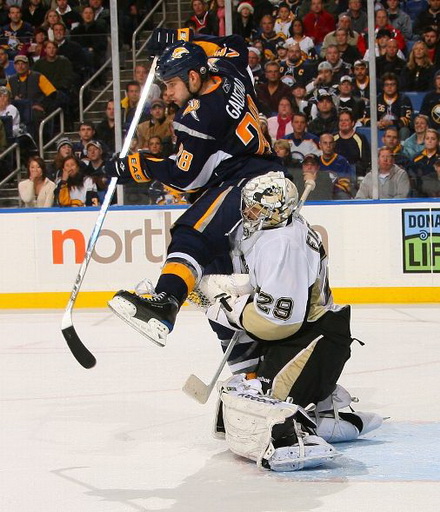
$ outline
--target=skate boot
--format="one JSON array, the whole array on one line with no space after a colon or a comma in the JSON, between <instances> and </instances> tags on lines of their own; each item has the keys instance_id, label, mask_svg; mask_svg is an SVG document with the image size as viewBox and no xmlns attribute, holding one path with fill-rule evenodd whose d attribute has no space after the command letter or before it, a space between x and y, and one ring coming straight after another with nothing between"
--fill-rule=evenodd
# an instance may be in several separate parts
<instances>
[{"instance_id":1,"label":"skate boot","mask_svg":"<svg viewBox=\"0 0 440 512\"><path fill-rule=\"evenodd\" d=\"M179 310L179 303L174 297L163 292L158 294L154 294L148 297L144 297L122 290L117 292L114 296L108 303L113 312L137 331L159 346L165 346L167 336L173 329L177 314Z\"/></svg>"}]
</instances>

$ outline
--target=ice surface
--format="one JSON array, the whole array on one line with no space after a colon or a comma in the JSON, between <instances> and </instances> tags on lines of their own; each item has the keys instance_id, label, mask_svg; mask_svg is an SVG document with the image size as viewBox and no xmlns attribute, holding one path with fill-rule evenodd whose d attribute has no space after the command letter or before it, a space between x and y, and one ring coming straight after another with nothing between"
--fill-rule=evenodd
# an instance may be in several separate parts
<instances>
[{"instance_id":1,"label":"ice surface","mask_svg":"<svg viewBox=\"0 0 440 512\"><path fill-rule=\"evenodd\" d=\"M212 396L206 405L200 405L182 393L181 388L189 374L194 373L206 382L210 381L222 354L201 313L188 308L183 310L165 349L151 344L106 310L92 311L74 310L75 329L97 358L97 366L92 371L81 368L69 352L60 330L61 312L4 312L0 314L1 345L0 376L1 429L0 434L0 511L5 512L133 512L139 511L216 512L365 511L438 511L440 499L440 407L439 402L440 338L440 306L356 306L353 312L353 335L367 343L364 347L354 343L341 383L360 399L358 410L373 411L390 418L382 428L356 442L337 445L343 456L324 468L304 472L277 474L258 470L254 464L232 455L223 442L210 436L216 397Z\"/></svg>"}]
</instances>

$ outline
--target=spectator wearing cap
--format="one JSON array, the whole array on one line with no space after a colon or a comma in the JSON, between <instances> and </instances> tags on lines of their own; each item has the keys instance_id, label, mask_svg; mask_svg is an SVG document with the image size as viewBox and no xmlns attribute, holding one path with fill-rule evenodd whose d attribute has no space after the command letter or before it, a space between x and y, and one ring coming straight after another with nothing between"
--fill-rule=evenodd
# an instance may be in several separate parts
<instances>
[{"instance_id":1,"label":"spectator wearing cap","mask_svg":"<svg viewBox=\"0 0 440 512\"><path fill-rule=\"evenodd\" d=\"M328 91L319 92L317 99L317 115L308 125L310 132L318 136L325 132L335 134L338 130L338 125L337 112L333 101L333 97Z\"/></svg>"},{"instance_id":2,"label":"spectator wearing cap","mask_svg":"<svg viewBox=\"0 0 440 512\"><path fill-rule=\"evenodd\" d=\"M293 83L300 82L305 85L311 78L313 71L313 67L307 61L307 57L301 49L299 43L293 42L288 45L286 59L280 63L280 71L282 78L290 78Z\"/></svg>"},{"instance_id":3,"label":"spectator wearing cap","mask_svg":"<svg viewBox=\"0 0 440 512\"><path fill-rule=\"evenodd\" d=\"M385 5L387 8L388 18L390 23L395 29L400 30L404 37L407 41L411 40L413 36L412 20L408 14L400 8L400 0L386 0Z\"/></svg>"},{"instance_id":4,"label":"spectator wearing cap","mask_svg":"<svg viewBox=\"0 0 440 512\"><path fill-rule=\"evenodd\" d=\"M235 14L233 18L233 33L239 35L248 42L251 40L252 36L257 30L257 26L254 19L254 9L253 5L249 2L241 2L238 6Z\"/></svg>"},{"instance_id":5,"label":"spectator wearing cap","mask_svg":"<svg viewBox=\"0 0 440 512\"><path fill-rule=\"evenodd\" d=\"M203 0L191 0L191 6L193 13L187 21L193 23L195 33L198 34L214 35L218 35L218 21L214 12L208 10L207 3Z\"/></svg>"},{"instance_id":6,"label":"spectator wearing cap","mask_svg":"<svg viewBox=\"0 0 440 512\"><path fill-rule=\"evenodd\" d=\"M422 41L427 45L428 50L428 54L432 63L435 65L436 69L440 69L440 36L439 29L431 26L424 29L421 37Z\"/></svg>"},{"instance_id":7,"label":"spectator wearing cap","mask_svg":"<svg viewBox=\"0 0 440 512\"><path fill-rule=\"evenodd\" d=\"M440 130L440 70L437 70L434 76L434 89L427 93L423 100L420 111L420 113L425 115L429 119L429 123L430 127L435 129Z\"/></svg>"},{"instance_id":8,"label":"spectator wearing cap","mask_svg":"<svg viewBox=\"0 0 440 512\"><path fill-rule=\"evenodd\" d=\"M11 102L11 92L8 88L4 86L0 86L0 116L8 116L11 120L12 136L17 137L20 133L20 114L18 110ZM7 137L10 136L6 133Z\"/></svg>"},{"instance_id":9,"label":"spectator wearing cap","mask_svg":"<svg viewBox=\"0 0 440 512\"><path fill-rule=\"evenodd\" d=\"M427 45L422 41L415 42L411 51L406 65L400 75L400 86L402 90L406 91L427 92L431 87L434 75L435 68L430 59L428 53Z\"/></svg>"},{"instance_id":10,"label":"spectator wearing cap","mask_svg":"<svg viewBox=\"0 0 440 512\"><path fill-rule=\"evenodd\" d=\"M48 175L54 182L58 182L61 178L62 168L62 163L65 157L73 155L73 144L72 140L66 137L62 137L57 141L56 146L56 153L53 160L48 167Z\"/></svg>"},{"instance_id":11,"label":"spectator wearing cap","mask_svg":"<svg viewBox=\"0 0 440 512\"><path fill-rule=\"evenodd\" d=\"M261 65L261 52L258 48L252 47L248 47L248 64L253 76L255 84L264 81L264 71Z\"/></svg>"},{"instance_id":12,"label":"spectator wearing cap","mask_svg":"<svg viewBox=\"0 0 440 512\"><path fill-rule=\"evenodd\" d=\"M306 154L302 162L302 169L300 173L293 173L293 180L298 190L299 195L301 196L304 190L306 181L311 180L315 181L315 189L309 194L309 200L313 201L326 200L333 200L333 183L328 173L320 171L320 159L316 154L312 153L313 154Z\"/></svg>"},{"instance_id":13,"label":"spectator wearing cap","mask_svg":"<svg viewBox=\"0 0 440 512\"><path fill-rule=\"evenodd\" d=\"M29 66L29 59L23 55L16 55L14 59L14 66L17 74L11 76L8 80L7 86L11 92L12 99L22 115L22 120L28 127L30 133L34 136L38 133L38 127L43 118L57 107L57 91L53 84L41 73L31 70ZM30 106L30 112L26 109ZM27 114L27 119L23 114Z\"/></svg>"},{"instance_id":14,"label":"spectator wearing cap","mask_svg":"<svg viewBox=\"0 0 440 512\"><path fill-rule=\"evenodd\" d=\"M422 181L421 188L422 193L428 197L436 197L436 198L440 197L440 159L437 159L434 163L434 172L428 174L422 177Z\"/></svg>"},{"instance_id":15,"label":"spectator wearing cap","mask_svg":"<svg viewBox=\"0 0 440 512\"><path fill-rule=\"evenodd\" d=\"M322 62L328 62L332 65L333 78L334 82L338 82L342 76L349 75L351 74L351 65L347 63L342 60L340 52L337 45L330 44L327 48L325 54L325 60Z\"/></svg>"},{"instance_id":16,"label":"spectator wearing cap","mask_svg":"<svg viewBox=\"0 0 440 512\"><path fill-rule=\"evenodd\" d=\"M291 120L292 122L293 109L292 102L290 97L283 97L279 102L278 107L278 111L277 115L268 118L268 130L270 135L273 140L280 139L293 132Z\"/></svg>"},{"instance_id":17,"label":"spectator wearing cap","mask_svg":"<svg viewBox=\"0 0 440 512\"><path fill-rule=\"evenodd\" d=\"M329 173L333 186L333 199L351 199L354 195L354 189L356 181L356 174L354 169L344 157L335 152L336 143L333 134L329 133L324 133L320 135L319 146L322 152L320 159L320 171Z\"/></svg>"},{"instance_id":18,"label":"spectator wearing cap","mask_svg":"<svg viewBox=\"0 0 440 512\"><path fill-rule=\"evenodd\" d=\"M335 151L346 158L349 163L354 169L358 178L364 176L371 167L371 152L369 143L365 136L356 132L355 126L356 122L352 112L348 110L339 112L338 117L338 132L335 136Z\"/></svg>"},{"instance_id":19,"label":"spectator wearing cap","mask_svg":"<svg viewBox=\"0 0 440 512\"><path fill-rule=\"evenodd\" d=\"M375 32L377 44L380 44L378 38L379 31L382 36L386 35L384 31L389 31L389 37L396 40L400 51L404 51L406 46L405 38L404 37L400 30L396 29L389 23L388 14L386 10L382 8L375 11ZM368 57L366 53L368 46L368 30L365 30L358 40L358 50L365 59ZM376 54L377 56L377 49Z\"/></svg>"},{"instance_id":20,"label":"spectator wearing cap","mask_svg":"<svg viewBox=\"0 0 440 512\"><path fill-rule=\"evenodd\" d=\"M370 79L368 71L368 63L364 60L359 60L354 63L353 70L354 79L353 84L353 95L360 98L364 101L365 106L369 105L370 89Z\"/></svg>"},{"instance_id":21,"label":"spectator wearing cap","mask_svg":"<svg viewBox=\"0 0 440 512\"><path fill-rule=\"evenodd\" d=\"M367 15L362 5L362 0L349 0L348 5L348 9L345 14L350 17L352 29L359 34L363 34L366 29L367 29L368 21Z\"/></svg>"},{"instance_id":22,"label":"spectator wearing cap","mask_svg":"<svg viewBox=\"0 0 440 512\"><path fill-rule=\"evenodd\" d=\"M276 58L276 50L277 44L285 42L286 36L281 32L277 33L274 29L275 21L272 15L266 15L261 18L260 24L260 28L258 36L258 39L262 41L266 58L273 60Z\"/></svg>"},{"instance_id":23,"label":"spectator wearing cap","mask_svg":"<svg viewBox=\"0 0 440 512\"><path fill-rule=\"evenodd\" d=\"M292 133L285 136L284 139L289 141L292 157L294 161L302 161L305 155L312 153L318 155L321 153L318 145L319 143L319 138L315 135L307 131L307 116L303 113L298 112L293 114L292 121Z\"/></svg>"},{"instance_id":24,"label":"spectator wearing cap","mask_svg":"<svg viewBox=\"0 0 440 512\"><path fill-rule=\"evenodd\" d=\"M16 5L10 5L8 9L8 14L10 21L8 24L3 26L0 30L0 45L6 49L10 56L14 56L19 52L20 52L25 44L30 42L31 38L32 38L34 29L32 25L22 20L22 10L20 6Z\"/></svg>"},{"instance_id":25,"label":"spectator wearing cap","mask_svg":"<svg viewBox=\"0 0 440 512\"><path fill-rule=\"evenodd\" d=\"M84 168L84 175L91 177L97 189L99 200L101 205L108 187L108 180L105 169L106 161L104 158L104 151L100 142L96 140L92 140L87 143L86 147L88 163Z\"/></svg>"},{"instance_id":26,"label":"spectator wearing cap","mask_svg":"<svg viewBox=\"0 0 440 512\"><path fill-rule=\"evenodd\" d=\"M406 171L395 164L393 153L387 148L384 147L379 149L378 156L378 195L379 199L390 199L407 198L410 190L410 183L408 175ZM370 170L361 183L359 189L356 195L356 199L373 199L373 176Z\"/></svg>"},{"instance_id":27,"label":"spectator wearing cap","mask_svg":"<svg viewBox=\"0 0 440 512\"><path fill-rule=\"evenodd\" d=\"M172 132L171 127L172 121L166 116L165 109L165 103L162 99L158 98L153 100L150 107L150 119L139 124L137 130L140 148L147 148L149 138L155 135L160 136L164 149L164 153L167 157L171 152L171 144Z\"/></svg>"},{"instance_id":28,"label":"spectator wearing cap","mask_svg":"<svg viewBox=\"0 0 440 512\"><path fill-rule=\"evenodd\" d=\"M363 118L365 113L365 103L359 98L353 95L353 81L352 76L346 75L341 77L338 88L339 88L339 93L336 98L336 105L338 112L345 110L350 110L353 114L355 119L358 120Z\"/></svg>"},{"instance_id":29,"label":"spectator wearing cap","mask_svg":"<svg viewBox=\"0 0 440 512\"><path fill-rule=\"evenodd\" d=\"M313 39L315 45L322 44L325 36L327 34L335 29L335 19L329 12L324 10L322 0L311 0L310 11L303 19L305 34Z\"/></svg>"},{"instance_id":30,"label":"spectator wearing cap","mask_svg":"<svg viewBox=\"0 0 440 512\"><path fill-rule=\"evenodd\" d=\"M287 55L287 48L285 42L279 42L276 46L276 60L281 63L281 62L285 60Z\"/></svg>"},{"instance_id":31,"label":"spectator wearing cap","mask_svg":"<svg viewBox=\"0 0 440 512\"><path fill-rule=\"evenodd\" d=\"M309 103L305 100L306 94L306 89L305 85L301 82L295 82L292 86L291 90L292 94L292 99L294 110L303 113L309 112Z\"/></svg>"},{"instance_id":32,"label":"spectator wearing cap","mask_svg":"<svg viewBox=\"0 0 440 512\"><path fill-rule=\"evenodd\" d=\"M276 62L267 62L265 66L265 73L266 83L257 85L256 88L257 97L262 104L263 113L270 115L278 111L278 104L282 97L286 96L290 96L291 92L289 87L281 81L280 65Z\"/></svg>"},{"instance_id":33,"label":"spectator wearing cap","mask_svg":"<svg viewBox=\"0 0 440 512\"><path fill-rule=\"evenodd\" d=\"M430 27L436 27L436 28L440 27L440 0L428 0L428 7L419 13L416 20L414 22L413 29L415 34L418 35L422 34L425 28Z\"/></svg>"},{"instance_id":34,"label":"spectator wearing cap","mask_svg":"<svg viewBox=\"0 0 440 512\"><path fill-rule=\"evenodd\" d=\"M274 27L275 32L284 34L287 39L289 36L289 29L293 20L294 16L290 9L289 5L285 2L282 2L278 5L277 16Z\"/></svg>"},{"instance_id":35,"label":"spectator wearing cap","mask_svg":"<svg viewBox=\"0 0 440 512\"><path fill-rule=\"evenodd\" d=\"M324 91L331 95L336 94L336 86L337 82L333 76L333 67L329 62L325 61L319 64L317 68L317 76L311 81L307 84L306 89L308 95L313 96L316 101L318 95Z\"/></svg>"},{"instance_id":36,"label":"spectator wearing cap","mask_svg":"<svg viewBox=\"0 0 440 512\"><path fill-rule=\"evenodd\" d=\"M382 77L384 73L393 72L399 77L406 66L406 61L398 56L399 49L398 48L397 41L393 39L389 39L386 43L385 50L384 54L376 58L376 74L378 78Z\"/></svg>"}]
</instances>

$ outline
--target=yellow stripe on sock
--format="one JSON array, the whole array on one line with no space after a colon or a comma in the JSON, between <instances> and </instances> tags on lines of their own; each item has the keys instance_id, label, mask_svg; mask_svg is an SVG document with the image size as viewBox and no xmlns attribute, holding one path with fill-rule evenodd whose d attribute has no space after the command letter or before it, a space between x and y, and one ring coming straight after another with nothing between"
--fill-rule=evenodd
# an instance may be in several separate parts
<instances>
[{"instance_id":1,"label":"yellow stripe on sock","mask_svg":"<svg viewBox=\"0 0 440 512\"><path fill-rule=\"evenodd\" d=\"M190 268L184 264L175 262L169 262L171 263L166 263L162 270L161 274L173 274L177 276L182 279L185 283L187 287L189 293L195 288L196 278Z\"/></svg>"}]
</instances>

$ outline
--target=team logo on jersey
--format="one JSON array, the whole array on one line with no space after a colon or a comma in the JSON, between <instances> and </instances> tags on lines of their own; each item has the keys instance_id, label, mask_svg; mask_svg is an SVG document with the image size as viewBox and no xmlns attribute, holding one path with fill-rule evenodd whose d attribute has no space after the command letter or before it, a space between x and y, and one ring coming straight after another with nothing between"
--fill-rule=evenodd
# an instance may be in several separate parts
<instances>
[{"instance_id":1,"label":"team logo on jersey","mask_svg":"<svg viewBox=\"0 0 440 512\"><path fill-rule=\"evenodd\" d=\"M440 273L440 209L431 208L433 209L402 209L403 273Z\"/></svg>"},{"instance_id":2,"label":"team logo on jersey","mask_svg":"<svg viewBox=\"0 0 440 512\"><path fill-rule=\"evenodd\" d=\"M200 120L197 114L197 110L199 109L200 105L200 101L197 99L191 99L188 103L188 104L183 113L182 116L183 118L186 114L190 114L196 121L200 121Z\"/></svg>"},{"instance_id":3,"label":"team logo on jersey","mask_svg":"<svg viewBox=\"0 0 440 512\"><path fill-rule=\"evenodd\" d=\"M178 59L182 58L183 55L188 54L189 54L189 50L183 47L178 47L173 51L172 56L173 59Z\"/></svg>"},{"instance_id":4,"label":"team logo on jersey","mask_svg":"<svg viewBox=\"0 0 440 512\"><path fill-rule=\"evenodd\" d=\"M231 83L226 77L223 82L223 83L222 87L225 92L226 93L228 94L231 88Z\"/></svg>"},{"instance_id":5,"label":"team logo on jersey","mask_svg":"<svg viewBox=\"0 0 440 512\"><path fill-rule=\"evenodd\" d=\"M439 125L440 125L440 104L438 104L434 106L431 112L431 117L434 122Z\"/></svg>"}]
</instances>

